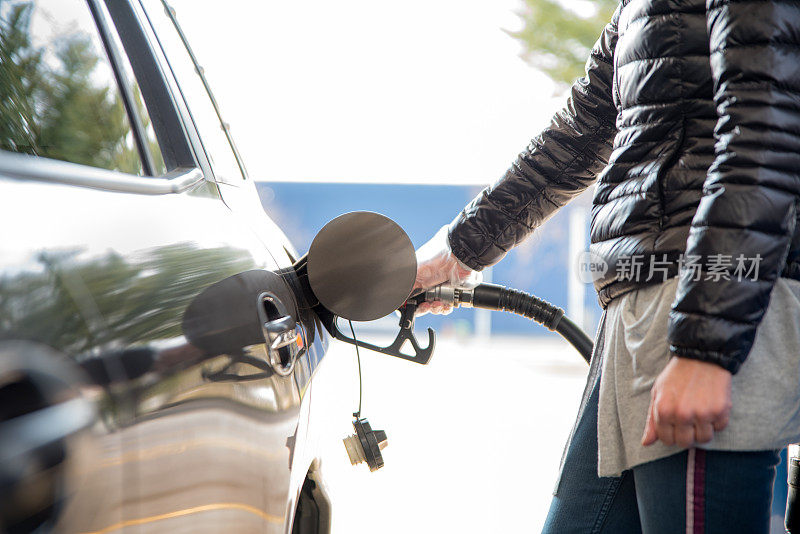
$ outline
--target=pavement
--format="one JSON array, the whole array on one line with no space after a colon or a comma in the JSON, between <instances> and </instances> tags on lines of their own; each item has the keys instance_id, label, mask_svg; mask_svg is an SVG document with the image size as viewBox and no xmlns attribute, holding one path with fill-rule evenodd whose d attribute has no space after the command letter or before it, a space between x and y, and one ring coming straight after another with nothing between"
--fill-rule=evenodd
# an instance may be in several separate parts
<instances>
[{"instance_id":1,"label":"pavement","mask_svg":"<svg viewBox=\"0 0 800 534\"><path fill-rule=\"evenodd\" d=\"M340 438L353 432L349 414L358 408L358 380L354 347L336 341L327 357L331 364L318 371L330 376L325 380L315 380L314 397L332 399L331 416L322 446L322 470L333 500L333 533L438 533L539 532L545 519L556 478L562 450L574 422L588 368L579 355L558 337L496 337L489 340L440 336L432 362L425 367L362 349L363 403L362 414L368 418L373 428L387 431L389 446L383 452L386 467L371 473L365 465L351 466ZM365 333L364 338L377 343L391 341Z\"/></svg>"}]
</instances>

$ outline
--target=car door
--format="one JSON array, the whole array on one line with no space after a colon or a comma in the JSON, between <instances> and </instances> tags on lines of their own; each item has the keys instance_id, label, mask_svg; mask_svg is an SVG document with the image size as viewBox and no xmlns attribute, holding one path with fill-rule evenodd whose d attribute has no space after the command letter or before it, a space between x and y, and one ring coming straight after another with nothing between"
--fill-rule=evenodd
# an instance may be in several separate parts
<instances>
[{"instance_id":1,"label":"car door","mask_svg":"<svg viewBox=\"0 0 800 534\"><path fill-rule=\"evenodd\" d=\"M222 163L227 157L198 133L199 118L186 99L141 6L133 1L89 2L85 33L94 36L94 45L75 75L106 95L97 102L114 100L118 122L128 122L110 169L49 149L30 150L28 155L0 153L0 174L3 178L3 225L15 227L14 240L4 241L2 258L25 258L3 264L3 286L10 289L24 279L38 280L39 294L19 292L13 321L4 325L2 337L40 343L58 350L80 370L92 391L104 392L92 402L100 417L94 427L94 443L105 451L81 465L86 480L69 479L72 491L55 518L57 530L87 532L189 530L196 532L284 532L292 511L291 471L304 393L323 348L312 320L301 311L293 285L289 244L264 214L245 213L245 203L223 202L219 184L227 180ZM64 3L33 2L44 20L69 20L71 13ZM271 327L275 336L294 339L294 344L271 350L264 341ZM35 316L19 312L34 297L44 300ZM95 66L106 61L111 72L100 89ZM253 230L252 220L264 222L260 232ZM65 129L80 119L60 120ZM62 338L39 330L63 332Z\"/></svg>"}]
</instances>

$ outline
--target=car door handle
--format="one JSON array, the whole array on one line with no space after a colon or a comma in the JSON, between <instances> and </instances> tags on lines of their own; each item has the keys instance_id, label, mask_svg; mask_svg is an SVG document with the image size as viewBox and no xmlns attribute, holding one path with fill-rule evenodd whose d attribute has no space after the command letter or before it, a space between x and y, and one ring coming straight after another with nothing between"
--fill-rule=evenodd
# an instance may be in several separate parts
<instances>
[{"instance_id":1,"label":"car door handle","mask_svg":"<svg viewBox=\"0 0 800 534\"><path fill-rule=\"evenodd\" d=\"M15 462L41 448L70 438L91 426L96 419L94 405L80 393L84 378L78 369L68 358L45 346L25 341L7 341L0 344L0 399L8 403L0 408L0 465Z\"/></svg>"},{"instance_id":2,"label":"car door handle","mask_svg":"<svg viewBox=\"0 0 800 534\"><path fill-rule=\"evenodd\" d=\"M94 434L91 428L98 418L94 402L85 396L86 378L75 363L66 356L46 346L27 341L2 341L0 345L0 502L9 506L0 506L0 531L9 526L9 532L38 525L36 531L51 531L65 505L75 489L69 483L75 473L88 473L94 460L92 454L79 453L78 450L91 451Z\"/></svg>"},{"instance_id":3,"label":"car door handle","mask_svg":"<svg viewBox=\"0 0 800 534\"><path fill-rule=\"evenodd\" d=\"M81 397L77 397L63 402L46 407L1 423L0 428L0 463L17 462L22 458L41 448L67 439L90 426L95 421L95 411L89 401Z\"/></svg>"}]
</instances>

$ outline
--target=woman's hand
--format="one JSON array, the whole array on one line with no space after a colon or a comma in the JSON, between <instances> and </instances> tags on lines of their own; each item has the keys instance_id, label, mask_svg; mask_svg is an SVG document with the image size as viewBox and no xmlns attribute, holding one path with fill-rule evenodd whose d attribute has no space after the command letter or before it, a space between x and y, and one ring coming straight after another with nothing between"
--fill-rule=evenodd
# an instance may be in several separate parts
<instances>
[{"instance_id":1,"label":"woman's hand","mask_svg":"<svg viewBox=\"0 0 800 534\"><path fill-rule=\"evenodd\" d=\"M728 425L731 406L731 373L718 365L702 361L678 357L673 357L657 378L651 391L651 400L641 445L648 446L660 439L666 445L676 444L687 448L696 444L707 443L713 438L714 433L722 430Z\"/></svg>"},{"instance_id":2,"label":"woman's hand","mask_svg":"<svg viewBox=\"0 0 800 534\"><path fill-rule=\"evenodd\" d=\"M479 284L482 278L480 273L469 268L459 261L452 253L447 236L447 226L440 229L434 237L417 250L417 272L414 289L428 289L445 283L458 287L473 287ZM429 312L439 314L449 314L452 310L452 306L438 301L422 303L417 309L417 315L421 315Z\"/></svg>"}]
</instances>

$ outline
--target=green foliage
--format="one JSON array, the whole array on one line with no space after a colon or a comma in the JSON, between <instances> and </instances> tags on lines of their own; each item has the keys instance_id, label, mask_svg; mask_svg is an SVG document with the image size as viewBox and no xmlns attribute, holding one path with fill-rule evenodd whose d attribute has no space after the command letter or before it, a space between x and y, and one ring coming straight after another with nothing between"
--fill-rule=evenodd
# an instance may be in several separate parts
<instances>
[{"instance_id":1,"label":"green foliage","mask_svg":"<svg viewBox=\"0 0 800 534\"><path fill-rule=\"evenodd\" d=\"M90 35L80 31L61 36L51 52L54 58L50 58L45 46L35 46L31 37L31 19L36 8L33 2L6 3L0 0L0 149L37 155L135 174L141 172L141 163L132 139L125 109L107 65L99 65L107 59L98 53Z\"/></svg>"},{"instance_id":2,"label":"green foliage","mask_svg":"<svg viewBox=\"0 0 800 534\"><path fill-rule=\"evenodd\" d=\"M41 83L40 67L42 60L42 50L37 50L32 47L27 29L30 25L32 8L31 4L9 6L7 15L0 25L0 118L0 149L26 153L35 153L37 146L38 130L35 118L34 95ZM0 1L0 9L5 8Z\"/></svg>"},{"instance_id":3,"label":"green foliage","mask_svg":"<svg viewBox=\"0 0 800 534\"><path fill-rule=\"evenodd\" d=\"M90 80L99 60L88 37L84 35L73 35L60 43L55 53L62 67L50 73L47 97L41 120L41 145L44 149L40 155L87 165L136 173L139 169L138 155L126 139L129 129L125 109L114 87L94 86Z\"/></svg>"},{"instance_id":4,"label":"green foliage","mask_svg":"<svg viewBox=\"0 0 800 534\"><path fill-rule=\"evenodd\" d=\"M585 63L591 48L610 19L618 3L617 0L585 0L579 8L569 8L554 0L523 0L524 6L518 13L524 25L520 31L508 33L523 43L525 50L522 55L529 63L543 71L555 81L564 84L570 84L577 78L583 75Z\"/></svg>"}]
</instances>

